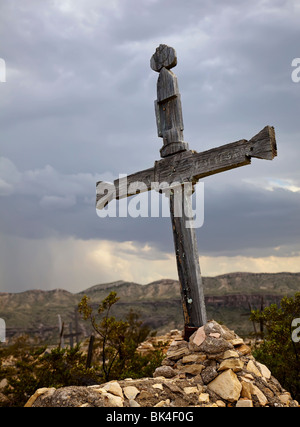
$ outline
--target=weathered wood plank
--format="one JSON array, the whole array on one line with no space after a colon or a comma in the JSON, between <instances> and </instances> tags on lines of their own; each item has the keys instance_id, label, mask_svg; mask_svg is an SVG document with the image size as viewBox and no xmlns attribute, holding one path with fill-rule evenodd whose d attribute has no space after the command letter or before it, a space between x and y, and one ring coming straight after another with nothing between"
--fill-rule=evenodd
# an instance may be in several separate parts
<instances>
[{"instance_id":1,"label":"weathered wood plank","mask_svg":"<svg viewBox=\"0 0 300 427\"><path fill-rule=\"evenodd\" d=\"M199 153L191 150L175 154L155 162L154 168L135 173L119 180L115 180L113 184L102 182L97 183L97 194L96 203L97 209L101 209L110 201L114 199L119 199L136 194L136 188L140 192L154 190L153 182L160 184L164 182L170 184L176 182L181 184L188 181L195 183L199 180L208 176L250 164L252 157L263 159L272 160L277 154L277 150L274 127L267 126L256 135L250 141L242 140L231 143ZM145 184L133 184L137 182Z\"/></svg>"},{"instance_id":2,"label":"weathered wood plank","mask_svg":"<svg viewBox=\"0 0 300 427\"><path fill-rule=\"evenodd\" d=\"M277 147L274 127L267 126L249 141L250 144L248 156L262 159L271 160L277 156Z\"/></svg>"},{"instance_id":3,"label":"weathered wood plank","mask_svg":"<svg viewBox=\"0 0 300 427\"><path fill-rule=\"evenodd\" d=\"M277 154L274 127L267 126L249 141L242 140L199 153L192 151L183 152L156 162L154 167L155 171L155 180L158 182L167 182L171 183L175 181L182 183L185 181L197 182L198 180L211 175L246 165L251 164L251 157L263 159L273 159Z\"/></svg>"},{"instance_id":4,"label":"weathered wood plank","mask_svg":"<svg viewBox=\"0 0 300 427\"><path fill-rule=\"evenodd\" d=\"M175 181L180 182L188 181L195 182L204 177L249 164L251 163L250 158L244 153L248 152L247 140L242 140L231 144L227 148L226 146L220 147L200 153L192 151L177 154L173 156L159 161L155 163L155 180L159 182L167 182L171 183Z\"/></svg>"},{"instance_id":5,"label":"weathered wood plank","mask_svg":"<svg viewBox=\"0 0 300 427\"><path fill-rule=\"evenodd\" d=\"M162 68L162 69L159 75L157 83L157 101L160 102L165 101L169 99L179 95L178 81L176 76L172 71L165 69L167 68Z\"/></svg>"},{"instance_id":6,"label":"weathered wood plank","mask_svg":"<svg viewBox=\"0 0 300 427\"><path fill-rule=\"evenodd\" d=\"M114 183L110 183L103 181L97 182L96 187L96 209L102 209L111 201L115 199L120 199L128 197L136 194L139 192L149 191L154 188L151 186L154 181L154 168L149 168L149 169L132 174L124 177L120 179L116 179Z\"/></svg>"},{"instance_id":7,"label":"weathered wood plank","mask_svg":"<svg viewBox=\"0 0 300 427\"><path fill-rule=\"evenodd\" d=\"M174 243L181 294L185 326L189 328L198 327L204 325L207 320L203 289L196 238L195 229L186 227L186 221L192 218L192 205L191 196L179 186L171 192L169 196L170 200L170 209L172 224ZM182 214L180 217L174 214L181 209ZM181 206L176 205L181 204Z\"/></svg>"}]
</instances>

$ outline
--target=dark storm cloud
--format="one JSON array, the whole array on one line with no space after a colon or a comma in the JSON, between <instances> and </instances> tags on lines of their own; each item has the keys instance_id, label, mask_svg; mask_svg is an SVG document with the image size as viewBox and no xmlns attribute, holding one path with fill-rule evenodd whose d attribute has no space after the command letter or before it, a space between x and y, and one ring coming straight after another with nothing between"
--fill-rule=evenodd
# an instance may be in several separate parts
<instances>
[{"instance_id":1,"label":"dark storm cloud","mask_svg":"<svg viewBox=\"0 0 300 427\"><path fill-rule=\"evenodd\" d=\"M49 166L42 170L32 171L22 174L14 170L15 183L2 180L2 192L5 203L1 204L1 232L26 238L46 238L57 234L62 237L75 236L80 239L100 239L119 241L134 240L141 243L147 242L161 250L168 252L172 251L172 238L170 218L150 218L151 196L147 198L149 217L130 218L129 213L127 218L109 217L99 219L96 215L94 203L94 183L98 179L90 174L64 175L58 173ZM196 230L201 254L232 255L252 252L252 256L261 256L265 250L274 251L274 247L298 244L300 230L298 226L300 205L299 191L294 192L284 188L266 188L267 183L250 183L256 170L256 165L252 165L247 169L250 182L245 182L238 171L231 171L232 178L227 181L220 177L208 177L205 181L204 201L205 219L203 227ZM5 167L10 173L14 166L10 164ZM289 254L280 252L283 256Z\"/></svg>"}]
</instances>

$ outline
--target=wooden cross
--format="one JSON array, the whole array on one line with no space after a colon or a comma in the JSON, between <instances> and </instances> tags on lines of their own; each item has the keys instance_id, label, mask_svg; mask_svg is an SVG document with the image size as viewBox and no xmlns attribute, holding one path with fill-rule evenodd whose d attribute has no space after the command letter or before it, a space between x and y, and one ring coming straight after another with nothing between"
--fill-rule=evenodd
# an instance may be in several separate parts
<instances>
[{"instance_id":1,"label":"wooden cross","mask_svg":"<svg viewBox=\"0 0 300 427\"><path fill-rule=\"evenodd\" d=\"M193 186L202 178L242 166L250 164L252 157L271 160L277 155L277 149L274 128L267 126L250 140L243 139L223 146L199 153L189 149L188 143L183 140L183 124L180 93L178 87L177 77L170 69L176 66L177 58L175 50L167 45L160 45L152 57L150 64L152 69L159 73L157 84L157 99L155 103L155 111L159 138L163 138L163 145L160 151L162 159L155 162L154 167L133 174L117 180L112 184L101 181L97 183L96 209L101 209L106 206L109 201L133 195L139 192L155 189L162 190L157 184L165 183L169 185L170 210L179 280L180 283L186 338L197 328L205 324L207 320L195 230L186 226L186 220L192 217L192 208L191 195L184 191L182 198L178 197L178 192L181 188L173 188L172 183L176 182L181 187L188 183ZM176 215L176 210L182 212L182 215Z\"/></svg>"}]
</instances>

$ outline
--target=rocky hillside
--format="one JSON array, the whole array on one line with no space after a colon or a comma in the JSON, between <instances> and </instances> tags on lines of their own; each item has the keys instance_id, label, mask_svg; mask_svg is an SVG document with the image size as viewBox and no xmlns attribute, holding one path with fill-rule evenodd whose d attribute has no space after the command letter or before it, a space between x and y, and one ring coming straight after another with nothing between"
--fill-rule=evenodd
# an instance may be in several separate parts
<instances>
[{"instance_id":1,"label":"rocky hillside","mask_svg":"<svg viewBox=\"0 0 300 427\"><path fill-rule=\"evenodd\" d=\"M72 322L74 330L76 306L84 295L88 295L96 305L113 290L117 292L120 300L116 305L115 316L123 317L131 308L140 313L142 319L153 329L157 329L160 334L171 329L182 328L182 316L179 285L176 280L164 279L145 285L129 282L121 281L105 284L96 285L76 294L60 289L48 291L32 290L20 293L0 293L0 318L5 319L8 337L24 332L33 335L37 335L45 340L57 340L58 334L58 314L65 324L65 332L69 332L69 323ZM248 319L250 307L256 308L273 303L279 303L281 298L285 295L293 295L300 290L300 273L257 274L245 273L233 273L214 277L207 277L203 278L208 317L221 321L236 329L242 335L252 331L252 326ZM79 321L79 330L82 338L90 333L87 323Z\"/></svg>"},{"instance_id":2,"label":"rocky hillside","mask_svg":"<svg viewBox=\"0 0 300 427\"><path fill-rule=\"evenodd\" d=\"M216 296L220 296L232 294L241 294L252 295L256 294L267 295L292 295L296 292L300 291L300 273L278 273L274 274L262 273L237 273L239 272L212 277L203 277L203 282L205 295ZM119 296L124 300L133 300L133 298L139 300L158 300L162 298L169 299L180 295L179 289L177 281L169 279L163 279L142 286L136 283L120 281L107 284L102 284L91 287L80 293L92 296L96 294L98 298L101 294L105 296L109 290L116 290Z\"/></svg>"},{"instance_id":3,"label":"rocky hillside","mask_svg":"<svg viewBox=\"0 0 300 427\"><path fill-rule=\"evenodd\" d=\"M292 399L290 394L284 390L265 365L258 363L251 354L251 350L240 337L226 327L214 321L210 321L204 326L200 328L190 337L189 342L185 341L179 333L173 334L171 344L161 367L157 368L152 378L135 379L126 379L87 387L43 388L38 390L29 400L25 406L30 407L123 407L132 408L147 407L155 408L172 407L297 407L299 403Z\"/></svg>"}]
</instances>

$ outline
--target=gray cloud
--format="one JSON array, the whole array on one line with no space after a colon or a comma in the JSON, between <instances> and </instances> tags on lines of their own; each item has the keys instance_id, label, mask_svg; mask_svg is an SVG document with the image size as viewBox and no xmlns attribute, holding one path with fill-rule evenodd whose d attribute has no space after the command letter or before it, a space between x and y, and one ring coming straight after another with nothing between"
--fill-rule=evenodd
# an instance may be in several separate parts
<instances>
[{"instance_id":1,"label":"gray cloud","mask_svg":"<svg viewBox=\"0 0 300 427\"><path fill-rule=\"evenodd\" d=\"M56 171L49 165L42 169L26 171L22 174L8 159L2 159L2 203L0 209L2 220L0 227L1 231L24 237L44 237L58 234L62 236L75 236L81 239L95 239L100 238L118 241L134 240L138 242L149 242L162 250L172 251L171 223L169 218L150 218L151 194L145 195L149 210L148 217L130 218L127 210L128 218L110 217L100 219L96 216L95 205L95 183L99 177L82 173L65 175ZM203 227L197 230L201 252L205 254L235 255L252 250L252 256L261 256L263 252L278 246L295 245L299 239L300 230L298 226L300 202L299 191L290 191L289 187L266 181L254 180L257 163L247 168L248 180L242 177L241 171L230 171L231 177L226 180L219 176L206 178L204 195L205 219ZM16 221L12 221L11 213ZM129 198L127 204L131 203Z\"/></svg>"}]
</instances>

